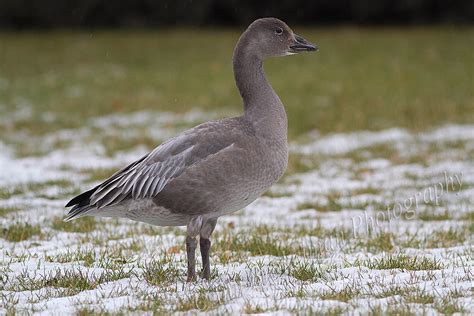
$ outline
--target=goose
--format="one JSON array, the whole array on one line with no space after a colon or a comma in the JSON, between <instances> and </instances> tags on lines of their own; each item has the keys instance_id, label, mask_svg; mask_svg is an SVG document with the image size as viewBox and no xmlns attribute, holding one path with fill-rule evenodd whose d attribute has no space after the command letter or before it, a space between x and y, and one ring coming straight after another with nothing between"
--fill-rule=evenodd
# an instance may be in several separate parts
<instances>
[{"instance_id":1,"label":"goose","mask_svg":"<svg viewBox=\"0 0 474 316\"><path fill-rule=\"evenodd\" d=\"M282 21L276 18L260 18L251 23L239 38L233 53L233 69L235 82L243 101L244 112L241 116L206 122L183 132L163 143L147 154L117 172L95 187L71 199L65 207L73 207L68 211L65 222L85 216L114 217L126 218L158 226L186 226L187 282L197 280L195 253L198 235L202 264L201 278L210 280L210 268L209 253L211 245L210 237L220 216L236 212L253 202L282 176L288 164L287 116L282 102L267 80L263 70L263 61L271 57L291 55L307 51L317 51L317 47L295 33Z\"/></svg>"}]
</instances>

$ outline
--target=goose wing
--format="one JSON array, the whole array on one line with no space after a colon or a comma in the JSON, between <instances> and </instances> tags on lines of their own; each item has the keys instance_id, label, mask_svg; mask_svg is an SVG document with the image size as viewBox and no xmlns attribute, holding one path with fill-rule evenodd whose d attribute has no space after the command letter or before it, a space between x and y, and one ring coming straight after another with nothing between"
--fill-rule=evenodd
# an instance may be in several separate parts
<instances>
[{"instance_id":1,"label":"goose wing","mask_svg":"<svg viewBox=\"0 0 474 316\"><path fill-rule=\"evenodd\" d=\"M99 209L108 206L112 206L128 199L146 199L155 197L171 181L180 175L188 168L212 157L222 151L232 148L240 133L232 124L214 124L217 122L209 122L198 126L162 144L148 154L116 173L94 188L72 199L65 207L74 206L69 212L66 220L75 218L93 208Z\"/></svg>"}]
</instances>

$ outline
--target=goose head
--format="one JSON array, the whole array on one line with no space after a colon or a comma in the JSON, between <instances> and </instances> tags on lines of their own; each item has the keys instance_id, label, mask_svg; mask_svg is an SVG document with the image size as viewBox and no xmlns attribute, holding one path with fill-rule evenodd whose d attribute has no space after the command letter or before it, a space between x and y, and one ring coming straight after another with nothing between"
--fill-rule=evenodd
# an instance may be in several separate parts
<instances>
[{"instance_id":1,"label":"goose head","mask_svg":"<svg viewBox=\"0 0 474 316\"><path fill-rule=\"evenodd\" d=\"M247 29L242 36L247 43L247 49L255 54L262 60L271 57L293 55L301 52L318 50L317 46L309 42L302 37L294 33L286 23L276 18L261 18L253 22Z\"/></svg>"}]
</instances>

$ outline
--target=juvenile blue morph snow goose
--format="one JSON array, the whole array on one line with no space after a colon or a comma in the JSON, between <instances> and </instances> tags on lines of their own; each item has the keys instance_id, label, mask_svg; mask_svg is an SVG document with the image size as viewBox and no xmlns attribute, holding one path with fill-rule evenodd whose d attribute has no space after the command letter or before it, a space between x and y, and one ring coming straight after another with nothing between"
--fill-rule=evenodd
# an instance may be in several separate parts
<instances>
[{"instance_id":1,"label":"juvenile blue morph snow goose","mask_svg":"<svg viewBox=\"0 0 474 316\"><path fill-rule=\"evenodd\" d=\"M296 34L281 20L274 18L264 18L254 21L240 37L233 53L233 70L237 87L243 100L244 112L242 116L203 123L163 143L152 151L113 175L98 186L73 198L65 207L71 207L65 220L69 221L83 216L122 217L159 226L187 226L186 249L188 262L187 281L196 280L195 263L196 236L200 235L200 248L203 266L202 277L206 279L210 278L209 248L211 244L210 237L220 216L240 210L255 200L281 177L287 166L288 157L287 134L287 118L283 104L264 76L262 64L266 58L318 50L315 46Z\"/></svg>"}]
</instances>

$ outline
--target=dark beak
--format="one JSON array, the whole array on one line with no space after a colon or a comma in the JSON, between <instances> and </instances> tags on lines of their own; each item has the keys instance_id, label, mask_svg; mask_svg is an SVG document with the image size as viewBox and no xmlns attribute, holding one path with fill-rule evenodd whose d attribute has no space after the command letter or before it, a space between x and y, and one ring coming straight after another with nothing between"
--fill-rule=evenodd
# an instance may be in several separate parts
<instances>
[{"instance_id":1,"label":"dark beak","mask_svg":"<svg viewBox=\"0 0 474 316\"><path fill-rule=\"evenodd\" d=\"M304 39L304 38L298 35L294 34L295 41L293 45L290 46L290 53L296 53L306 51L317 51L318 47Z\"/></svg>"}]
</instances>

